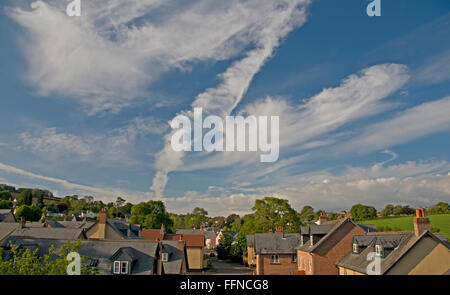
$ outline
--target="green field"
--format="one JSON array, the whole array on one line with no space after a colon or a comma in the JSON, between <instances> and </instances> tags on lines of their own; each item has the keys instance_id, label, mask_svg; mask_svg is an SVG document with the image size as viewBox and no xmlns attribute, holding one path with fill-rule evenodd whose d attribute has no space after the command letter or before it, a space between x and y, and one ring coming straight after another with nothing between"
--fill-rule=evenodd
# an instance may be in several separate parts
<instances>
[{"instance_id":1,"label":"green field","mask_svg":"<svg viewBox=\"0 0 450 295\"><path fill-rule=\"evenodd\" d=\"M395 217L379 218L357 222L363 224L373 224L378 227L384 227L389 226L392 230L409 231L414 230L413 223L413 216L408 216L404 217ZM427 217L430 219L432 229L439 228L439 233L440 233L447 237L447 239L450 239L450 214L444 214L440 215L431 215Z\"/></svg>"}]
</instances>

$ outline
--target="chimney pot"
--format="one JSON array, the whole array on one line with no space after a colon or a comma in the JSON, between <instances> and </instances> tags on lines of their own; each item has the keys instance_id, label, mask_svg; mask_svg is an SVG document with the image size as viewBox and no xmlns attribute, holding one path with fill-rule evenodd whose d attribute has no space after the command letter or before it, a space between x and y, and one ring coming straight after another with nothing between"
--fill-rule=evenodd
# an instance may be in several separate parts
<instances>
[{"instance_id":1,"label":"chimney pot","mask_svg":"<svg viewBox=\"0 0 450 295\"><path fill-rule=\"evenodd\" d=\"M415 217L413 222L414 226L414 232L416 236L417 236L421 235L424 231L429 230L430 230L430 220L426 217L425 216L425 212L424 208L421 208L416 210L416 217Z\"/></svg>"}]
</instances>

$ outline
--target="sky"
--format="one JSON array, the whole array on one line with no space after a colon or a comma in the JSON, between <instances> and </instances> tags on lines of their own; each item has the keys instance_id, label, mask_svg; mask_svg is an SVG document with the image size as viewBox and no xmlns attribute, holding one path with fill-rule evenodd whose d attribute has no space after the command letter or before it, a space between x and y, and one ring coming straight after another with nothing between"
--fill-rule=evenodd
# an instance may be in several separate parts
<instances>
[{"instance_id":1,"label":"sky","mask_svg":"<svg viewBox=\"0 0 450 295\"><path fill-rule=\"evenodd\" d=\"M185 213L198 206L206 209L211 216L249 213L256 199L271 196L287 199L295 210L307 205L330 211L348 210L356 202L381 208L390 203L420 207L450 200L450 2L446 0L417 1L399 0L381 0L381 16L368 17L366 8L370 1L362 0L333 1L319 0L195 0L189 1L157 0L81 0L81 16L68 16L65 11L69 1L44 1L4 0L0 7L0 183L50 189L56 196L91 195L104 201L113 201L120 196L133 203L162 199L170 212ZM274 163L261 163L256 152L175 152L170 146L170 121L179 114L190 114L195 107L202 107L205 113L222 116L233 115L280 116L280 156Z\"/></svg>"}]
</instances>

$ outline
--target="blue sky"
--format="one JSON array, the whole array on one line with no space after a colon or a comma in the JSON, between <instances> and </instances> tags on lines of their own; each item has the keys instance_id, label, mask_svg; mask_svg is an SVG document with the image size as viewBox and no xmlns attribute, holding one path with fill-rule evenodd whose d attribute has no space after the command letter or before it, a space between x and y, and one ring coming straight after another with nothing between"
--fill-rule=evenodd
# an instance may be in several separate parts
<instances>
[{"instance_id":1,"label":"blue sky","mask_svg":"<svg viewBox=\"0 0 450 295\"><path fill-rule=\"evenodd\" d=\"M154 0L102 1L81 1L82 17L70 17L65 14L65 1L44 1L3 1L0 7L0 84L2 91L0 102L0 183L49 188L59 196L69 194L92 195L104 200L114 200L119 195L133 202L162 198L170 211L186 212L197 206L204 207L213 215L249 212L255 199L270 195L287 198L297 210L307 205L328 210L348 209L353 203L364 203L381 207L387 203L425 206L450 199L450 3L445 0L421 1L381 0L381 17L367 17L365 0L334 1L279 0L228 1L200 0L187 2ZM193 106L201 106L210 113L229 114L280 115L280 159L274 163L260 163L258 155L251 153L175 153L165 141L170 135L169 121L178 114L191 111Z\"/></svg>"}]
</instances>

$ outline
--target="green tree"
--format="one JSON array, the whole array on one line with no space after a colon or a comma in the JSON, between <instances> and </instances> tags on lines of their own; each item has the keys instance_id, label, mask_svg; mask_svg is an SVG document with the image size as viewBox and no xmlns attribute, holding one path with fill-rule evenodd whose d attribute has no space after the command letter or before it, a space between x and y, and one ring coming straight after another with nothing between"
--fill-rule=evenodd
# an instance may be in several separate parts
<instances>
[{"instance_id":1,"label":"green tree","mask_svg":"<svg viewBox=\"0 0 450 295\"><path fill-rule=\"evenodd\" d=\"M221 239L219 244L216 249L217 250L218 258L223 260L231 258L231 251L233 240L232 236L229 234L225 233Z\"/></svg>"},{"instance_id":2,"label":"green tree","mask_svg":"<svg viewBox=\"0 0 450 295\"><path fill-rule=\"evenodd\" d=\"M304 206L300 213L300 217L302 221L311 221L315 219L316 217L316 213L315 215L313 207L306 205L308 206Z\"/></svg>"},{"instance_id":3,"label":"green tree","mask_svg":"<svg viewBox=\"0 0 450 295\"><path fill-rule=\"evenodd\" d=\"M356 220L361 220L374 218L377 216L377 212L375 208L372 206L366 206L361 204L357 204L351 207L350 213L353 219Z\"/></svg>"},{"instance_id":4,"label":"green tree","mask_svg":"<svg viewBox=\"0 0 450 295\"><path fill-rule=\"evenodd\" d=\"M12 200L12 196L11 192L7 191L0 191L0 200L4 200L9 201L11 198Z\"/></svg>"},{"instance_id":5,"label":"green tree","mask_svg":"<svg viewBox=\"0 0 450 295\"><path fill-rule=\"evenodd\" d=\"M41 218L42 212L40 208L34 205L30 206L26 205L21 205L17 210L15 214L16 219L20 219L23 216L26 221L37 221Z\"/></svg>"},{"instance_id":6,"label":"green tree","mask_svg":"<svg viewBox=\"0 0 450 295\"><path fill-rule=\"evenodd\" d=\"M32 198L33 198L32 194L32 190L28 189L24 189L19 195L19 198L17 202L18 205L32 205Z\"/></svg>"},{"instance_id":7,"label":"green tree","mask_svg":"<svg viewBox=\"0 0 450 295\"><path fill-rule=\"evenodd\" d=\"M381 215L384 217L386 217L392 215L393 215L394 210L394 206L391 204L387 204L389 205L386 205L384 209L381 211Z\"/></svg>"},{"instance_id":8,"label":"green tree","mask_svg":"<svg viewBox=\"0 0 450 295\"><path fill-rule=\"evenodd\" d=\"M394 207L393 210L393 215L402 215L403 213L403 207L400 205L398 205Z\"/></svg>"},{"instance_id":9,"label":"green tree","mask_svg":"<svg viewBox=\"0 0 450 295\"><path fill-rule=\"evenodd\" d=\"M208 219L207 215L208 213L205 209L197 207L192 211L192 213L187 214L185 218L185 224L187 228L199 228L205 223L209 220Z\"/></svg>"},{"instance_id":10,"label":"green tree","mask_svg":"<svg viewBox=\"0 0 450 295\"><path fill-rule=\"evenodd\" d=\"M173 228L176 229L182 229L186 228L185 221L185 215L181 214L179 214L169 213L169 217L170 217L173 223Z\"/></svg>"},{"instance_id":11,"label":"green tree","mask_svg":"<svg viewBox=\"0 0 450 295\"><path fill-rule=\"evenodd\" d=\"M262 232L266 232L270 229L274 230L278 227L284 227L285 232L298 232L301 225L301 221L299 217L297 212L292 208L287 200L271 197L267 197L261 200L256 200L253 208L251 209L256 212L254 212L254 218L253 222L255 227L257 231Z\"/></svg>"},{"instance_id":12,"label":"green tree","mask_svg":"<svg viewBox=\"0 0 450 295\"><path fill-rule=\"evenodd\" d=\"M440 202L430 207L427 211L427 213L431 215L438 214L444 214L449 213L449 204L444 202Z\"/></svg>"},{"instance_id":13,"label":"green tree","mask_svg":"<svg viewBox=\"0 0 450 295\"><path fill-rule=\"evenodd\" d=\"M61 247L57 254L53 244L49 249L48 253L41 256L38 255L38 249L32 252L29 248L23 249L19 249L16 245L10 244L12 257L8 260L4 260L0 261L0 274L5 275L67 275L67 267L70 262L66 258L69 252L77 252L82 241L78 240L73 244L69 241ZM81 255L81 275L91 275L99 273L97 269L88 265L86 262L87 258ZM0 257L2 257L1 252L0 248Z\"/></svg>"},{"instance_id":14,"label":"green tree","mask_svg":"<svg viewBox=\"0 0 450 295\"><path fill-rule=\"evenodd\" d=\"M13 205L14 204L10 201L4 200L0 200L0 209L12 209Z\"/></svg>"},{"instance_id":15,"label":"green tree","mask_svg":"<svg viewBox=\"0 0 450 295\"><path fill-rule=\"evenodd\" d=\"M143 225L141 226L148 229L155 229L160 228L163 223L167 231L171 231L173 226L173 222L168 214L162 201L155 201L151 200L149 201L140 203L132 207L131 211L132 215L129 221L130 223Z\"/></svg>"}]
</instances>

